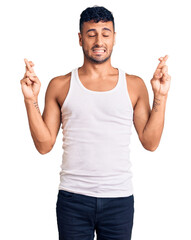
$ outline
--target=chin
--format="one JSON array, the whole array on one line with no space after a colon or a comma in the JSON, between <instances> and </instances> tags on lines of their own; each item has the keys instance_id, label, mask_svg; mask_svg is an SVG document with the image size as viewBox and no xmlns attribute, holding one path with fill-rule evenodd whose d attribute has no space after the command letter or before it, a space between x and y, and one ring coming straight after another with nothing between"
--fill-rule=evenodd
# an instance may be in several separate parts
<instances>
[{"instance_id":1,"label":"chin","mask_svg":"<svg viewBox=\"0 0 191 240\"><path fill-rule=\"evenodd\" d=\"M109 57L107 58L106 58L99 60L94 58L90 58L88 59L95 63L100 64L104 63L104 62L108 61Z\"/></svg>"}]
</instances>

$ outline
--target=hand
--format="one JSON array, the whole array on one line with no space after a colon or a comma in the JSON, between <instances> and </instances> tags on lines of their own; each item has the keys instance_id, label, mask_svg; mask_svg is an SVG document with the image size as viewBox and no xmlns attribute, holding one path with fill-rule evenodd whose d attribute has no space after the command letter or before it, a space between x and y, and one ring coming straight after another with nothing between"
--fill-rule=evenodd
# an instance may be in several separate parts
<instances>
[{"instance_id":1,"label":"hand","mask_svg":"<svg viewBox=\"0 0 191 240\"><path fill-rule=\"evenodd\" d=\"M23 94L26 101L27 100L37 99L38 95L40 90L41 84L39 80L34 71L33 67L34 65L32 61L28 61L26 58L24 59L26 66L26 71L24 75L23 79L20 80L21 85Z\"/></svg>"},{"instance_id":2,"label":"hand","mask_svg":"<svg viewBox=\"0 0 191 240\"><path fill-rule=\"evenodd\" d=\"M151 82L152 88L155 96L167 96L170 86L171 77L172 76L168 75L168 69L167 65L165 65L167 58L168 60L168 55L167 55L164 57L159 58L160 63L159 63L157 68L153 76L153 77L150 82Z\"/></svg>"}]
</instances>

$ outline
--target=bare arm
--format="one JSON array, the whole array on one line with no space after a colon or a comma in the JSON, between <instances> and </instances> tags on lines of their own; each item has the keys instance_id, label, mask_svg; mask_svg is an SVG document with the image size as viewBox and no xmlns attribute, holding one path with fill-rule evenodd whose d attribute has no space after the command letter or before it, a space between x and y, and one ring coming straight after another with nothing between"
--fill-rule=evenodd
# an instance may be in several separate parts
<instances>
[{"instance_id":1,"label":"bare arm","mask_svg":"<svg viewBox=\"0 0 191 240\"><path fill-rule=\"evenodd\" d=\"M167 97L154 96L152 111L150 108L149 101L149 97L147 89L142 79L139 79L139 85L140 93L139 98L134 111L134 122L135 128L139 136L139 138L144 148L150 151L155 151L158 146L160 142L161 137L164 125L165 110L166 102Z\"/></svg>"},{"instance_id":2,"label":"bare arm","mask_svg":"<svg viewBox=\"0 0 191 240\"><path fill-rule=\"evenodd\" d=\"M43 113L42 118L49 130L51 139L50 142L50 148L47 152L51 150L53 147L56 141L57 136L60 128L61 122L61 112L60 107L57 101L56 93L58 92L58 77L56 77L51 80L47 88L45 98L45 107Z\"/></svg>"},{"instance_id":3,"label":"bare arm","mask_svg":"<svg viewBox=\"0 0 191 240\"><path fill-rule=\"evenodd\" d=\"M34 71L32 67L33 63L25 60L26 66L26 72L23 79L21 81L22 89L24 97L24 100L27 112L28 120L31 133L36 149L42 154L49 152L52 148L55 142L57 134L59 130L60 124L60 109L56 99L56 93L55 89L57 78L53 78L50 82L47 88L45 99L45 106L44 111L42 117L38 105L38 94L40 90L40 82L36 75L35 75Z\"/></svg>"},{"instance_id":4,"label":"bare arm","mask_svg":"<svg viewBox=\"0 0 191 240\"><path fill-rule=\"evenodd\" d=\"M166 103L167 97L159 96L154 96L153 105L151 113L148 121L144 129L143 136L143 142L147 144L147 145L151 150L152 151L156 150L160 142L160 141L164 126L165 112Z\"/></svg>"},{"instance_id":5,"label":"bare arm","mask_svg":"<svg viewBox=\"0 0 191 240\"><path fill-rule=\"evenodd\" d=\"M53 78L50 82L47 88L45 98L45 105L42 117L38 106L38 101L36 100L28 100L30 101L25 100L25 103L27 111L30 129L33 140L37 150L42 154L45 154L51 151L55 143L57 135L59 131L61 121L60 116L60 108L56 100L56 96L55 87L56 78Z\"/></svg>"},{"instance_id":6,"label":"bare arm","mask_svg":"<svg viewBox=\"0 0 191 240\"><path fill-rule=\"evenodd\" d=\"M38 100L36 99L32 100L25 100L25 104L27 112L28 119L31 135L36 148L39 152L39 153L44 154L51 148L50 141L51 138L49 129L48 128L42 118L38 105Z\"/></svg>"},{"instance_id":7,"label":"bare arm","mask_svg":"<svg viewBox=\"0 0 191 240\"><path fill-rule=\"evenodd\" d=\"M134 112L134 124L140 140L145 149L152 151L155 151L159 145L162 133L164 127L165 111L167 96L170 84L171 77L167 74L167 67L165 64L167 57L163 58L165 59L161 58L161 62L157 68L151 81L152 86L154 94L154 97L152 110L150 110L148 92L144 83L142 79L138 78L139 99L138 100Z\"/></svg>"},{"instance_id":8,"label":"bare arm","mask_svg":"<svg viewBox=\"0 0 191 240\"><path fill-rule=\"evenodd\" d=\"M151 110L149 102L149 97L148 92L146 86L144 82L141 78L137 77L135 80L136 84L136 88L139 94L139 96L137 102L135 106L133 118L134 125L140 140L144 148L148 150L151 150L151 148L143 136L144 130L146 126L147 122L148 123L151 112ZM148 140L147 138L146 140Z\"/></svg>"}]
</instances>

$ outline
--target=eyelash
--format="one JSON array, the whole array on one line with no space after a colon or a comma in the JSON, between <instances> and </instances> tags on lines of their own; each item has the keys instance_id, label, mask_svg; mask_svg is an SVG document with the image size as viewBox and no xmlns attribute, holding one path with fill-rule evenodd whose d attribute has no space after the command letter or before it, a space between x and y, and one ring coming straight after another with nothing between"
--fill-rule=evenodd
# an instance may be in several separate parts
<instances>
[{"instance_id":1,"label":"eyelash","mask_svg":"<svg viewBox=\"0 0 191 240\"><path fill-rule=\"evenodd\" d=\"M107 35L102 35L105 37L110 37ZM94 36L88 36L91 37L95 37L97 35L92 35Z\"/></svg>"}]
</instances>

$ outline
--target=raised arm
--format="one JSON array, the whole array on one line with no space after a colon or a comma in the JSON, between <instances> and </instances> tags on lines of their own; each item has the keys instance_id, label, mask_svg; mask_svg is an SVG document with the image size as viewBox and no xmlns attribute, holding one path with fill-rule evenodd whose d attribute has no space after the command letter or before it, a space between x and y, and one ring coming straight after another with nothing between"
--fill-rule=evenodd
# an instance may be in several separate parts
<instances>
[{"instance_id":1,"label":"raised arm","mask_svg":"<svg viewBox=\"0 0 191 240\"><path fill-rule=\"evenodd\" d=\"M56 100L56 95L55 86L56 78L53 78L50 82L47 89L45 99L45 106L44 111L42 117L38 105L38 96L40 89L41 84L38 78L34 72L34 69L32 68L34 65L31 61L29 62L25 58L26 68L26 72L23 79L20 82L22 87L22 91L24 96L24 100L27 112L28 120L31 133L35 146L39 153L44 154L48 153L52 148L54 144L59 130L60 124L60 109L58 104Z\"/></svg>"},{"instance_id":2,"label":"raised arm","mask_svg":"<svg viewBox=\"0 0 191 240\"><path fill-rule=\"evenodd\" d=\"M165 63L168 57L167 55L163 58L159 58L160 62L151 80L151 83L154 95L152 110L150 109L148 92L143 80L139 77L138 84L139 98L137 102L136 106L134 110L134 122L135 128L139 136L139 138L144 148L150 151L155 151L159 145L164 125L165 111L167 97L170 86L170 82L171 78L168 74L168 69Z\"/></svg>"}]
</instances>

